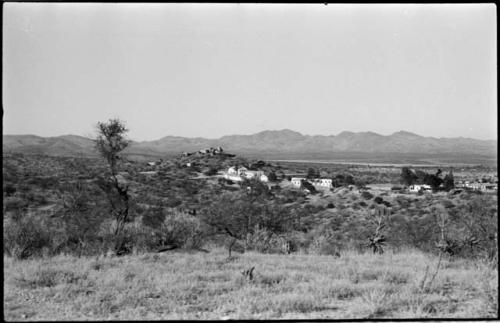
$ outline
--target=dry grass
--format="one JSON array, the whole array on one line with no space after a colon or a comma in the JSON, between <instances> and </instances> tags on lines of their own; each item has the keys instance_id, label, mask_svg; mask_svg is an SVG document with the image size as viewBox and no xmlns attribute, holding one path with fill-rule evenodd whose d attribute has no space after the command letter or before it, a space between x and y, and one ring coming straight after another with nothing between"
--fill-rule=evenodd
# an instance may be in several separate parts
<instances>
[{"instance_id":1,"label":"dry grass","mask_svg":"<svg viewBox=\"0 0 500 323\"><path fill-rule=\"evenodd\" d=\"M145 320L160 319L256 319L331 318L336 319L359 318L475 318L496 317L498 308L497 293L498 280L497 271L485 263L443 260L441 267L433 282L424 289L420 288L426 267L435 268L438 258L415 251L377 255L346 252L340 258L306 255L270 255L247 253L227 260L225 250L216 249L209 253L172 253L100 258L77 258L66 256L35 260L19 261L4 257L5 286L4 314L5 320L114 320L137 319ZM255 266L253 280L246 278L240 272Z\"/></svg>"}]
</instances>

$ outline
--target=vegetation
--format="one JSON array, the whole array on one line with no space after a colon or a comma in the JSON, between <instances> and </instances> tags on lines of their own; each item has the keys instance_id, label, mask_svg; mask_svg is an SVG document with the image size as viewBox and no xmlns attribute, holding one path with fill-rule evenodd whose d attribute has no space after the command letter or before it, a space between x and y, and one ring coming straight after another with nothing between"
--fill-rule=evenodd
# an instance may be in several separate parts
<instances>
[{"instance_id":1,"label":"vegetation","mask_svg":"<svg viewBox=\"0 0 500 323\"><path fill-rule=\"evenodd\" d=\"M439 273L432 278L438 260L436 256L416 250L386 251L383 255L350 251L342 252L340 258L329 256L297 254L289 255L272 255L250 252L228 259L225 250L214 248L210 254L199 252L194 253L178 252L155 254L149 253L116 257L77 257L60 255L49 259L31 259L20 262L12 258L4 258L5 283L4 316L7 321L40 320L88 320L253 319L323 319L436 318L491 318L497 315L498 278L496 269L481 261L442 259ZM252 275L244 275L253 267Z\"/></svg>"},{"instance_id":2,"label":"vegetation","mask_svg":"<svg viewBox=\"0 0 500 323\"><path fill-rule=\"evenodd\" d=\"M96 141L96 147L101 156L108 162L110 177L100 178L99 185L105 193L110 205L112 214L115 219L113 232L115 237L114 249L117 254L126 252L125 244L126 240L123 234L124 227L129 215L130 202L129 187L127 182L119 179L118 175L121 158L120 154L130 143L124 138L124 134L128 131L122 122L117 119L112 119L105 123L100 122L97 124L98 134Z\"/></svg>"},{"instance_id":3,"label":"vegetation","mask_svg":"<svg viewBox=\"0 0 500 323\"><path fill-rule=\"evenodd\" d=\"M51 308L50 299L78 299L66 318L92 317L100 319L133 318L136 308L157 310L157 298L172 307L152 318L287 318L296 315L317 318L340 311L342 318L473 316L491 316L497 307L496 290L480 278L498 279L494 270L498 261L498 198L496 194L454 189L456 178L472 177L491 181L493 171L480 168L449 169L444 177L441 169L378 168L344 165L274 164L227 154L193 154L169 158L153 163L137 162L124 158L123 151L128 145L125 126L118 119L98 124L96 147L102 158L82 158L12 155L3 156L4 270L9 279L7 305L13 319L22 311L10 308L27 291L44 299L41 303ZM222 172L231 166L241 166L270 175L268 184L253 179L234 183L223 178ZM316 187L307 181L297 189L286 177L332 178L333 189ZM160 289L155 297L147 297L158 279L173 279L177 289ZM432 186L433 192L413 194L406 189L408 185L425 183ZM130 304L116 295L116 290L126 290L126 286L136 293ZM26 316L42 320L47 314L38 309ZM172 261L163 274L157 262L165 262L167 258ZM96 286L111 286L109 293L96 291ZM181 267L190 279L179 278L177 271ZM146 263L144 272L133 269L142 263ZM209 300L216 295L221 304ZM483 297L472 305L472 297ZM52 261L59 261L59 268L52 265ZM189 299L200 293L199 300Z\"/></svg>"},{"instance_id":4,"label":"vegetation","mask_svg":"<svg viewBox=\"0 0 500 323\"><path fill-rule=\"evenodd\" d=\"M386 248L414 247L427 252L439 252L434 245L441 239L435 217L441 213L449 216L449 240L454 242L455 257L494 258L496 254L497 198L496 194L477 194L469 191L415 195L400 190L387 192L375 189L342 187L335 188L331 191L319 190L314 196L292 187L288 181L279 181L275 184L266 184L256 181L230 183L216 176L198 177L207 168L216 166L218 173L234 163L234 157L211 156L176 157L156 166L154 175L140 174L152 169L146 164L120 160L121 170L110 170L109 163L96 159L65 158L41 156L36 157L16 156L4 157L4 186L11 188L4 191L4 249L7 254L22 258L47 254L71 253L78 255L96 255L111 252L130 253L135 250L154 251L172 244L180 248L190 245L199 248L214 241L228 246L233 240L247 250L267 250L264 252L282 252L284 241L288 241L294 250L334 253L339 250L365 248L374 231L372 217L380 206L387 208L386 233ZM109 196L115 193L117 204L121 201L115 185L124 185L129 199L127 217L116 217L122 213L112 210ZM268 237L257 247L249 242L258 235ZM187 238L175 233L173 227L181 228L192 236ZM238 163L245 165L251 163L239 157ZM110 174L107 186L102 184L107 177L102 174ZM186 167L187 161L197 166Z\"/></svg>"}]
</instances>

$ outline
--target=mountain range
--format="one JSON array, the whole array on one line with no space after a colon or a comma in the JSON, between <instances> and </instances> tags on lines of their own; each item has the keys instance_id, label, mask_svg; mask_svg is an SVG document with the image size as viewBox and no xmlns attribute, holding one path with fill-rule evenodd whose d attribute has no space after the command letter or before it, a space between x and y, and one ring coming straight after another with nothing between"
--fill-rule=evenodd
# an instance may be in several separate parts
<instances>
[{"instance_id":1,"label":"mountain range","mask_svg":"<svg viewBox=\"0 0 500 323\"><path fill-rule=\"evenodd\" d=\"M167 136L157 140L138 142L133 140L125 152L131 155L158 156L176 154L186 151L191 152L206 148L220 146L231 153L258 154L319 154L342 153L374 153L378 154L393 153L416 154L461 154L491 156L497 156L497 140L482 140L459 137L455 138L442 138L426 137L405 131L396 132L390 135L382 135L372 132L354 132L344 131L337 135L306 135L287 129L283 130L268 130L250 135L229 135L217 139L195 138L189 138L174 136ZM57 156L96 156L93 147L93 141L89 138L73 135L68 135L53 137L43 137L32 135L3 135L3 152L16 152L28 154L43 154Z\"/></svg>"}]
</instances>

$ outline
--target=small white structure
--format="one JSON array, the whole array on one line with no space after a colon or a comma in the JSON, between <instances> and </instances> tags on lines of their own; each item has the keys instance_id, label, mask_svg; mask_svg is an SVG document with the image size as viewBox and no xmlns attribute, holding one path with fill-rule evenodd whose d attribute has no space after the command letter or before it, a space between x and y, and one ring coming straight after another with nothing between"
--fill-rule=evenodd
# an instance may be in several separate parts
<instances>
[{"instance_id":1,"label":"small white structure","mask_svg":"<svg viewBox=\"0 0 500 323\"><path fill-rule=\"evenodd\" d=\"M234 167L230 167L224 174L224 178L228 180L237 181L242 181L239 170Z\"/></svg>"},{"instance_id":2,"label":"small white structure","mask_svg":"<svg viewBox=\"0 0 500 323\"><path fill-rule=\"evenodd\" d=\"M420 190L425 191L429 191L431 190L431 186L426 184L414 184L409 187L409 191L412 192L419 192Z\"/></svg>"},{"instance_id":3,"label":"small white structure","mask_svg":"<svg viewBox=\"0 0 500 323\"><path fill-rule=\"evenodd\" d=\"M329 189L333 187L333 183L332 179L322 178L324 179L313 179L309 181L311 184L315 186L315 188L320 188ZM295 177L291 179L292 185L297 188L300 188L302 184L302 181L307 181L307 179L305 178L299 177Z\"/></svg>"},{"instance_id":4,"label":"small white structure","mask_svg":"<svg viewBox=\"0 0 500 323\"><path fill-rule=\"evenodd\" d=\"M241 176L246 177L246 172L247 174L248 169L244 167L240 167L242 168L238 168L237 171L238 175Z\"/></svg>"},{"instance_id":5,"label":"small white structure","mask_svg":"<svg viewBox=\"0 0 500 323\"><path fill-rule=\"evenodd\" d=\"M268 176L264 175L266 174L261 174L259 178L261 182L267 182L269 181Z\"/></svg>"},{"instance_id":6,"label":"small white structure","mask_svg":"<svg viewBox=\"0 0 500 323\"><path fill-rule=\"evenodd\" d=\"M224 178L229 180L236 181L241 181L244 179L258 179L262 182L268 182L268 177L261 171L249 171L247 168L243 167L239 168L231 167L224 173Z\"/></svg>"},{"instance_id":7,"label":"small white structure","mask_svg":"<svg viewBox=\"0 0 500 323\"><path fill-rule=\"evenodd\" d=\"M302 183L303 180L307 180L304 178L299 177L295 177L291 179L291 182L294 187L299 188L301 187Z\"/></svg>"},{"instance_id":8,"label":"small white structure","mask_svg":"<svg viewBox=\"0 0 500 323\"><path fill-rule=\"evenodd\" d=\"M313 185L317 188L325 188L329 189L333 187L333 183L332 179L322 178L324 179L317 179L313 180Z\"/></svg>"}]
</instances>

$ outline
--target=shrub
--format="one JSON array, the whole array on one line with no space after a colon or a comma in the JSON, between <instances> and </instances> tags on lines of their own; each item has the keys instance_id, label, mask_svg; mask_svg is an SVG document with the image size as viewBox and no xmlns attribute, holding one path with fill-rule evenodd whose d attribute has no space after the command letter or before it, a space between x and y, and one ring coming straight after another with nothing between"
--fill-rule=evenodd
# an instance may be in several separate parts
<instances>
[{"instance_id":1,"label":"shrub","mask_svg":"<svg viewBox=\"0 0 500 323\"><path fill-rule=\"evenodd\" d=\"M4 187L4 191L6 194L6 196L12 196L16 191L16 189L14 185L10 184L6 184Z\"/></svg>"},{"instance_id":2,"label":"shrub","mask_svg":"<svg viewBox=\"0 0 500 323\"><path fill-rule=\"evenodd\" d=\"M328 237L324 235L320 235L318 236L313 238L313 239L308 249L308 253L320 255L338 255L340 248L340 246L334 241Z\"/></svg>"},{"instance_id":3,"label":"shrub","mask_svg":"<svg viewBox=\"0 0 500 323\"><path fill-rule=\"evenodd\" d=\"M392 206L390 202L386 201L382 201L382 205L383 204L387 207L391 207Z\"/></svg>"},{"instance_id":4,"label":"shrub","mask_svg":"<svg viewBox=\"0 0 500 323\"><path fill-rule=\"evenodd\" d=\"M371 194L371 193L367 191L363 191L361 194L361 195L364 199L369 200L373 198L373 194Z\"/></svg>"},{"instance_id":5,"label":"shrub","mask_svg":"<svg viewBox=\"0 0 500 323\"><path fill-rule=\"evenodd\" d=\"M217 168L213 167L209 167L205 172L204 170L204 174L207 176L211 176L216 175L218 171Z\"/></svg>"},{"instance_id":6,"label":"shrub","mask_svg":"<svg viewBox=\"0 0 500 323\"><path fill-rule=\"evenodd\" d=\"M5 212L7 212L17 210L24 210L28 205L27 201L17 197L8 197L4 199L4 208Z\"/></svg>"},{"instance_id":7,"label":"shrub","mask_svg":"<svg viewBox=\"0 0 500 323\"><path fill-rule=\"evenodd\" d=\"M199 219L191 215L178 212L170 212L166 214L165 219L157 232L160 239L159 243L164 245L173 244L183 248L192 249L200 248L204 243L203 225Z\"/></svg>"},{"instance_id":8,"label":"shrub","mask_svg":"<svg viewBox=\"0 0 500 323\"><path fill-rule=\"evenodd\" d=\"M51 244L51 237L50 232L44 228L40 221L31 216L25 216L16 220L10 218L4 219L4 252L18 259L25 259L37 255L41 255L44 248L50 248Z\"/></svg>"}]
</instances>

